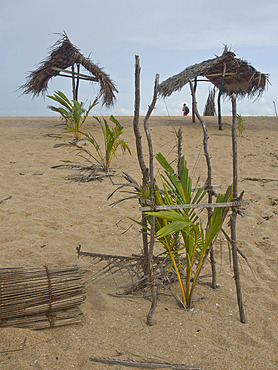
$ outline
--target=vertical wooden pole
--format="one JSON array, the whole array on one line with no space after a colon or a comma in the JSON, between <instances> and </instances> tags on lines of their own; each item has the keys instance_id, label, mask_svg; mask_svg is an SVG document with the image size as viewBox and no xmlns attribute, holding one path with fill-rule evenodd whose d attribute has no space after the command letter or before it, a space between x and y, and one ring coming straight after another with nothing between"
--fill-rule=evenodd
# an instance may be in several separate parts
<instances>
[{"instance_id":1,"label":"vertical wooden pole","mask_svg":"<svg viewBox=\"0 0 278 370\"><path fill-rule=\"evenodd\" d=\"M192 100L194 104L194 110L196 115L202 126L203 132L203 139L204 151L206 159L207 165L207 178L206 183L208 191L208 203L212 203L212 172L210 159L207 142L208 142L208 132L207 127L204 120L201 117L198 111L197 106L196 97L193 84L192 81L189 81L191 90L192 98ZM216 290L216 270L215 265L216 265L215 261L213 248L211 248L210 251L210 258L212 273L212 288ZM208 220L210 220L212 216L212 208L208 208Z\"/></svg>"},{"instance_id":2,"label":"vertical wooden pole","mask_svg":"<svg viewBox=\"0 0 278 370\"><path fill-rule=\"evenodd\" d=\"M192 122L195 123L195 109L193 99L192 100ZM194 80L194 93L196 97L197 82L197 76Z\"/></svg>"},{"instance_id":3,"label":"vertical wooden pole","mask_svg":"<svg viewBox=\"0 0 278 370\"><path fill-rule=\"evenodd\" d=\"M222 130L222 126L221 109L221 98L222 92L224 81L225 76L226 72L226 64L224 61L224 64L222 76L221 83L218 96L218 122L219 130Z\"/></svg>"},{"instance_id":4,"label":"vertical wooden pole","mask_svg":"<svg viewBox=\"0 0 278 370\"><path fill-rule=\"evenodd\" d=\"M140 65L140 59L136 54L135 59L135 103L134 114L133 127L136 140L137 157L138 159L139 164L143 177L142 181L144 190L148 183L149 175L149 171L145 164L143 157L142 144L141 136L139 128L139 122L140 100L140 74L141 70Z\"/></svg>"},{"instance_id":5,"label":"vertical wooden pole","mask_svg":"<svg viewBox=\"0 0 278 370\"><path fill-rule=\"evenodd\" d=\"M155 188L154 180L153 157L154 157L151 136L148 125L148 121L157 101L158 90L159 80L159 76L157 73L155 80L154 92L152 102L145 117L144 122L144 127L148 143L149 153L149 162L150 184L150 197L151 205L153 212L155 209L155 193L154 186ZM152 322L153 315L157 304L157 290L155 285L155 281L153 267L153 256L155 233L155 217L151 215L151 228L150 232L149 255L148 259L149 263L149 283L151 287L152 299L152 304L149 312L147 316L147 324L151 326Z\"/></svg>"},{"instance_id":6,"label":"vertical wooden pole","mask_svg":"<svg viewBox=\"0 0 278 370\"><path fill-rule=\"evenodd\" d=\"M74 71L75 73L74 63L72 66L72 88L73 96L73 100L77 100L75 99L76 97L76 91L75 80Z\"/></svg>"},{"instance_id":7,"label":"vertical wooden pole","mask_svg":"<svg viewBox=\"0 0 278 370\"><path fill-rule=\"evenodd\" d=\"M80 64L77 64L77 74L76 83L75 100L78 101L78 97L79 81L79 76L80 68Z\"/></svg>"},{"instance_id":8,"label":"vertical wooden pole","mask_svg":"<svg viewBox=\"0 0 278 370\"><path fill-rule=\"evenodd\" d=\"M236 231L237 207L232 207L231 224L231 232L232 254L233 266L234 276L236 287L237 299L239 310L240 318L240 322L245 323L245 317L242 298L240 279L239 272L238 261L237 248ZM233 201L236 201L238 198L238 176L237 153L237 149L236 128L237 120L236 97L234 93L232 96L232 113L233 117L232 126L232 140L233 162Z\"/></svg>"},{"instance_id":9,"label":"vertical wooden pole","mask_svg":"<svg viewBox=\"0 0 278 370\"><path fill-rule=\"evenodd\" d=\"M139 164L142 174L142 186L143 190L147 190L149 175L149 171L145 164L143 157L142 143L141 136L139 128L139 123L140 101L140 70L141 72L140 63L140 58L136 54L135 59L135 102L134 113L133 126L136 142L137 156ZM143 226L142 231L143 250L144 258L143 267L144 275L146 283L148 283L150 273L149 268L149 254L148 243L147 228L146 230L147 224L146 217L142 213L142 222L141 220Z\"/></svg>"},{"instance_id":10,"label":"vertical wooden pole","mask_svg":"<svg viewBox=\"0 0 278 370\"><path fill-rule=\"evenodd\" d=\"M275 114L277 118L277 112L276 105L275 101L273 101L275 113Z\"/></svg>"},{"instance_id":11,"label":"vertical wooden pole","mask_svg":"<svg viewBox=\"0 0 278 370\"><path fill-rule=\"evenodd\" d=\"M178 154L177 152L178 158L178 163L177 167L178 173L179 178L180 178L181 168L181 164L182 148L182 131L180 127L177 134L176 132L177 140L177 144Z\"/></svg>"}]
</instances>

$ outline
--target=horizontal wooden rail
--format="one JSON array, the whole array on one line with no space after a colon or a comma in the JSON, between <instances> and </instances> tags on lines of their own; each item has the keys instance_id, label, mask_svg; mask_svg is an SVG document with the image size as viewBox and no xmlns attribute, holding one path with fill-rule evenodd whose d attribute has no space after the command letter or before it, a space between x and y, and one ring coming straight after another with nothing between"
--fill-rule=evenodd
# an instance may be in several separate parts
<instances>
[{"instance_id":1,"label":"horizontal wooden rail","mask_svg":"<svg viewBox=\"0 0 278 370\"><path fill-rule=\"evenodd\" d=\"M249 204L249 201L237 201L235 202L214 203L198 204L184 204L170 205L156 206L155 209L154 209L150 207L141 207L138 209L142 212L153 211L165 210L176 209L190 209L199 208L199 209L203 208L232 207L236 207Z\"/></svg>"},{"instance_id":2,"label":"horizontal wooden rail","mask_svg":"<svg viewBox=\"0 0 278 370\"><path fill-rule=\"evenodd\" d=\"M74 77L79 77L81 79L85 80L89 80L93 81L98 82L98 79L96 77L90 76L83 74L79 74L81 73L74 72ZM72 72L67 70L62 69L57 67L52 67L51 69L56 71L61 72L68 74L69 75L64 75L60 74L60 76L68 77L72 77Z\"/></svg>"}]
</instances>

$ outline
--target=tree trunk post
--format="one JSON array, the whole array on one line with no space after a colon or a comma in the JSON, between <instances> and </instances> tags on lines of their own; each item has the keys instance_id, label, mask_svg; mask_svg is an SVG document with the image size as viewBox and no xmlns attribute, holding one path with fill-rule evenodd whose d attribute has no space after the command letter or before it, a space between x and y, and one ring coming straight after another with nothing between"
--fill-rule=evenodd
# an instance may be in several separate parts
<instances>
[{"instance_id":1,"label":"tree trunk post","mask_svg":"<svg viewBox=\"0 0 278 370\"><path fill-rule=\"evenodd\" d=\"M239 272L237 251L236 228L236 221L238 212L237 207L232 207L231 224L231 233L232 253L233 267L235 283L236 287L237 299L239 310L240 318L240 322L245 323L245 317L242 298L241 287ZM232 123L232 140L233 162L233 201L238 200L238 176L237 153L237 149L236 128L237 120L236 97L234 93L232 96L232 116L233 114Z\"/></svg>"},{"instance_id":2,"label":"tree trunk post","mask_svg":"<svg viewBox=\"0 0 278 370\"><path fill-rule=\"evenodd\" d=\"M79 83L79 79L80 81L79 76L80 68L80 64L77 64L77 74L76 81L75 96L75 100L78 101L78 97Z\"/></svg>"},{"instance_id":3,"label":"tree trunk post","mask_svg":"<svg viewBox=\"0 0 278 370\"><path fill-rule=\"evenodd\" d=\"M142 187L145 191L148 185L149 173L148 169L145 164L143 157L143 153L142 146L141 136L139 128L139 123L140 101L140 70L141 72L140 63L140 58L136 54L135 59L135 104L134 113L133 126L136 142L137 156L139 164L142 174ZM142 223L144 227L142 229L143 251L144 257L143 269L146 282L148 282L150 273L149 268L149 254L148 243L147 230L144 228L148 225L144 214L142 214Z\"/></svg>"},{"instance_id":4,"label":"tree trunk post","mask_svg":"<svg viewBox=\"0 0 278 370\"><path fill-rule=\"evenodd\" d=\"M195 109L193 99L192 100L192 122L195 123ZM197 77L195 77L194 82L194 92L196 98L197 81Z\"/></svg>"},{"instance_id":5,"label":"tree trunk post","mask_svg":"<svg viewBox=\"0 0 278 370\"><path fill-rule=\"evenodd\" d=\"M155 209L155 185L154 181L153 154L153 149L150 131L149 132L148 121L150 116L155 106L157 100L159 80L159 76L157 73L155 80L153 99L151 104L145 117L144 123L144 127L148 143L149 153L149 162L150 184L150 197L151 205L153 212ZM155 233L155 217L151 215L151 228L150 232L149 255L148 259L149 265L149 283L151 286L152 300L152 304L149 312L147 316L147 324L151 326L152 322L153 315L157 304L157 289L155 284L155 280L153 270L153 256Z\"/></svg>"},{"instance_id":6,"label":"tree trunk post","mask_svg":"<svg viewBox=\"0 0 278 370\"><path fill-rule=\"evenodd\" d=\"M76 97L76 93L75 78L75 74L74 76L75 71L74 64L72 66L72 88L73 96L73 100L77 100L75 99Z\"/></svg>"}]
</instances>

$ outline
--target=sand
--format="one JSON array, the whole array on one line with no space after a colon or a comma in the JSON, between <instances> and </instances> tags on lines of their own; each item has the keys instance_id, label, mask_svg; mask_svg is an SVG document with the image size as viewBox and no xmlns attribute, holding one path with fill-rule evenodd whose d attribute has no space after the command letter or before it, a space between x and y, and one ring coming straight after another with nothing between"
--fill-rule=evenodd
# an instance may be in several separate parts
<instances>
[{"instance_id":1,"label":"sand","mask_svg":"<svg viewBox=\"0 0 278 370\"><path fill-rule=\"evenodd\" d=\"M124 138L131 147L132 155L119 153L112 166L116 173L113 179L114 184L107 178L101 182L78 183L66 180L67 176L78 172L74 170L51 168L70 160L86 163L76 153L64 147L54 148L54 144L67 143L72 139L70 135L63 132L60 119L55 117L1 117L0 202L0 219L1 235L0 258L2 267L78 264L89 271L85 274L86 282L86 300L80 307L85 316L84 324L68 326L40 331L15 328L1 328L0 363L2 369L26 369L32 367L40 369L117 369L121 367L93 363L89 357L165 362L199 366L203 369L278 369L277 347L278 343L277 318L278 314L277 273L278 243L277 224L278 214L278 149L278 119L274 117L245 117L245 130L238 140L239 166L239 191L245 190L244 199L250 202L244 211L245 217L238 217L237 230L238 246L248 259L252 272L244 260L240 258L240 269L246 324L240 324L232 269L230 265L227 245L223 237L216 247L218 287L215 291L205 285L198 285L195 291L195 298L205 298L195 302L193 310L183 311L170 294L160 294L152 328L146 325L146 316L150 307L150 301L143 299L116 298L108 294L118 292L111 276L101 281L90 281L92 271L90 258L77 259L76 246L81 245L83 251L126 255L139 252L142 244L138 226L134 225L124 233L132 223L128 217L140 219L137 201L133 199L111 208L107 198L118 184L124 183L121 174L124 170L139 181L141 177L138 166L131 117L117 117L125 127ZM200 176L202 181L206 176L206 164L202 149L202 131L199 123L192 124L191 117L151 117L150 124L155 154L160 150L168 159L174 159L176 155L174 129L183 128L183 151L194 180ZM207 121L209 129L209 148L213 169L213 183L221 185L223 190L232 182L231 132L227 124L221 132L217 128L217 119L211 116ZM97 122L90 118L85 128L100 140L101 132ZM231 123L231 117L223 117L224 122ZM124 195L119 193L113 199L119 199Z\"/></svg>"}]
</instances>

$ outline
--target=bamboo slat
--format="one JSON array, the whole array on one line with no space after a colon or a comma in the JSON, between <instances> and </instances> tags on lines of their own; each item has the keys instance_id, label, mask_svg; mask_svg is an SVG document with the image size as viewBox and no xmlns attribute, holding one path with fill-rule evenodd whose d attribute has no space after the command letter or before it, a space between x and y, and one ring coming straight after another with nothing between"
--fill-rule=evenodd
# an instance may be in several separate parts
<instances>
[{"instance_id":1,"label":"bamboo slat","mask_svg":"<svg viewBox=\"0 0 278 370\"><path fill-rule=\"evenodd\" d=\"M72 266L50 266L10 268L0 268L0 327L12 326L39 329L76 323L81 323L83 316L78 306L84 301L85 297L82 278L82 269L74 265Z\"/></svg>"}]
</instances>

